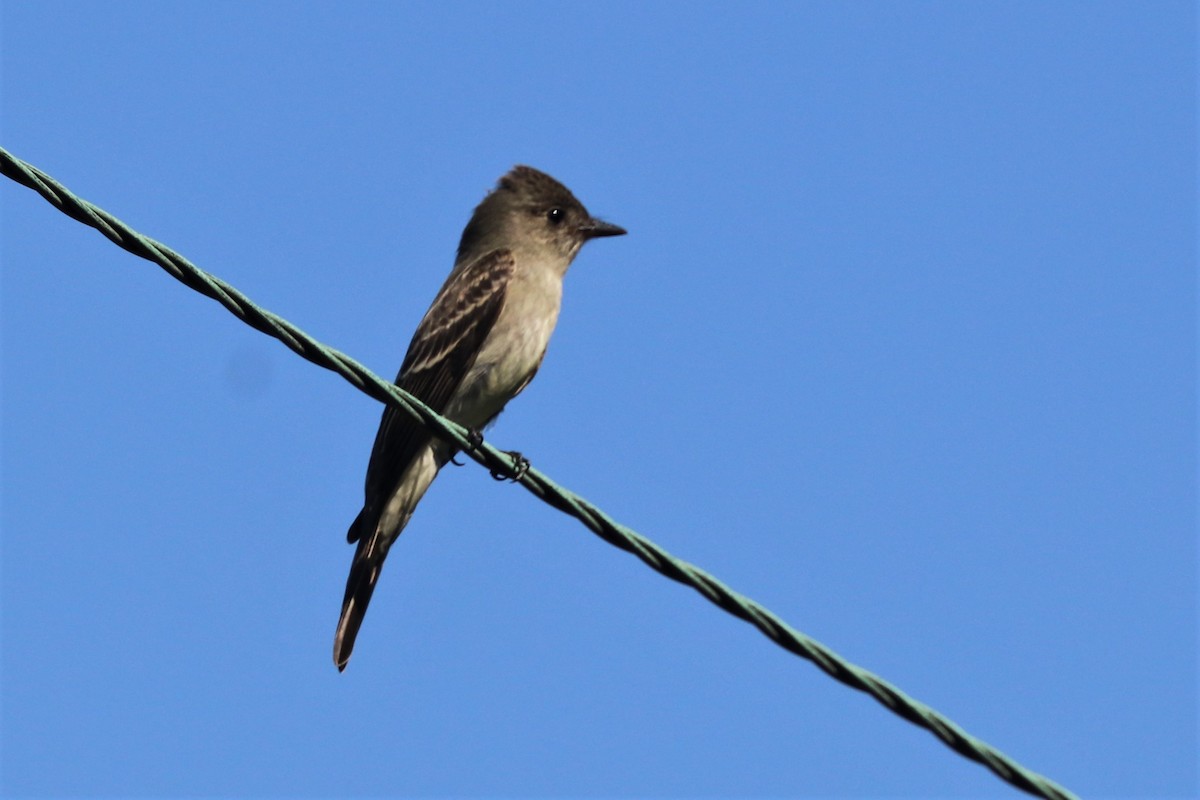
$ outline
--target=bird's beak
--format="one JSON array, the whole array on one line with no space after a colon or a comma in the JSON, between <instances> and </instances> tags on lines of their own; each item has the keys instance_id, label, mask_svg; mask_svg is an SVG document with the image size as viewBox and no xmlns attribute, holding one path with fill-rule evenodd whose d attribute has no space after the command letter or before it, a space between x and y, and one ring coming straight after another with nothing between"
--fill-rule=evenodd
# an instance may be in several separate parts
<instances>
[{"instance_id":1,"label":"bird's beak","mask_svg":"<svg viewBox=\"0 0 1200 800\"><path fill-rule=\"evenodd\" d=\"M603 237L624 235L628 232L625 229L618 226L592 217L580 225L578 229L581 234L587 239Z\"/></svg>"}]
</instances>

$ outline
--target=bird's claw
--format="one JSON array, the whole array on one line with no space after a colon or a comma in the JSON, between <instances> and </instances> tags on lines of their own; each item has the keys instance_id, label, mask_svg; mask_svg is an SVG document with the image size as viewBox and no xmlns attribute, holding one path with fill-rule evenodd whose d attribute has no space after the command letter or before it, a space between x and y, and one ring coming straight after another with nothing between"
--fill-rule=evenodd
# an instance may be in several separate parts
<instances>
[{"instance_id":1,"label":"bird's claw","mask_svg":"<svg viewBox=\"0 0 1200 800\"><path fill-rule=\"evenodd\" d=\"M468 429L465 437L467 445L467 449L473 451L479 448L483 442L483 437L480 431L476 429ZM456 466L462 466L466 463L458 461L455 457L462 450L455 450L451 455L448 462Z\"/></svg>"},{"instance_id":2,"label":"bird's claw","mask_svg":"<svg viewBox=\"0 0 1200 800\"><path fill-rule=\"evenodd\" d=\"M491 470L490 474L493 479L499 481L509 480L516 482L522 479L530 469L531 465L528 459L523 456L520 452L514 451L504 451L513 459L513 466L509 475L499 470Z\"/></svg>"}]
</instances>

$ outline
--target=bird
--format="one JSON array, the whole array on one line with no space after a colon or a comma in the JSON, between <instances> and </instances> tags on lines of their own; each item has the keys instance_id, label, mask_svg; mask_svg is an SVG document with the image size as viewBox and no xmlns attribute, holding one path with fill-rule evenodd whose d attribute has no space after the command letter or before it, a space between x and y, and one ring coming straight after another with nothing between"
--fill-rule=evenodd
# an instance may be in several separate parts
<instances>
[{"instance_id":1,"label":"bird","mask_svg":"<svg viewBox=\"0 0 1200 800\"><path fill-rule=\"evenodd\" d=\"M589 239L625 235L625 229L593 217L569 189L550 175L520 164L503 176L475 209L461 236L452 270L417 327L394 383L439 413L470 430L473 442L483 441L480 434L531 381L541 364L560 311L563 279L575 256ZM404 412L389 404L384 410L367 466L363 506L347 532L347 542L356 544L334 640L334 661L340 673L346 668L386 556L441 468L455 456L456 447L434 436Z\"/></svg>"}]
</instances>

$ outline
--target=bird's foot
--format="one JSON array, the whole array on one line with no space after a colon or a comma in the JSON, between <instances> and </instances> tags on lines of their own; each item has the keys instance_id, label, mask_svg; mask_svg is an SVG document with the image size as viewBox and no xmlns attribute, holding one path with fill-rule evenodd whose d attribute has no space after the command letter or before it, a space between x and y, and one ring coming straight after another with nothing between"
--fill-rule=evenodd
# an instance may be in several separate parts
<instances>
[{"instance_id":1,"label":"bird's foot","mask_svg":"<svg viewBox=\"0 0 1200 800\"><path fill-rule=\"evenodd\" d=\"M483 442L483 437L481 432L476 429L468 429L465 437L469 450L473 451L479 448ZM454 450L449 459L449 463L458 466L462 466L466 463L458 461L455 457L462 450Z\"/></svg>"},{"instance_id":2,"label":"bird's foot","mask_svg":"<svg viewBox=\"0 0 1200 800\"><path fill-rule=\"evenodd\" d=\"M513 459L513 466L509 475L499 470L491 470L490 474L492 478L498 481L509 480L516 482L522 479L530 469L531 465L528 459L523 456L519 451L504 451Z\"/></svg>"}]
</instances>

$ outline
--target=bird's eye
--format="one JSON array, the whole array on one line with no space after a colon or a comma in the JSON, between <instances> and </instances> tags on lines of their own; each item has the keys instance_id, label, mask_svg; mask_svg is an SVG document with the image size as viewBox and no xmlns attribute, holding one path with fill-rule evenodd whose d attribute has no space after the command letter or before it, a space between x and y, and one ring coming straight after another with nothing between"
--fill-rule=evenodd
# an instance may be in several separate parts
<instances>
[{"instance_id":1,"label":"bird's eye","mask_svg":"<svg viewBox=\"0 0 1200 800\"><path fill-rule=\"evenodd\" d=\"M560 207L551 207L546 214L548 220L553 224L556 225L560 224L565 218L565 211Z\"/></svg>"}]
</instances>

